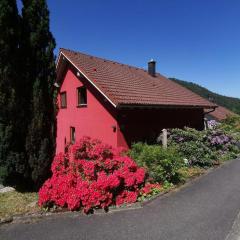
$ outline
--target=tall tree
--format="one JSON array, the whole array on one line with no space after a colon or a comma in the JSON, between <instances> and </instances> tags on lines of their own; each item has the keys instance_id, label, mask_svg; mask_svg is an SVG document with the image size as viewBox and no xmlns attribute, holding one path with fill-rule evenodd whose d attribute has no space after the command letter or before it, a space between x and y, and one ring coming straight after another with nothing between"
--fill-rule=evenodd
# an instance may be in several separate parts
<instances>
[{"instance_id":1,"label":"tall tree","mask_svg":"<svg viewBox=\"0 0 240 240\"><path fill-rule=\"evenodd\" d=\"M25 166L23 154L23 144L19 144L21 136L18 125L19 121L18 114L22 111L18 107L18 87L20 83L17 73L18 71L18 62L19 40L19 19L17 6L15 0L1 0L0 3L0 176L3 181L16 180L17 182L17 176L23 174L25 170Z\"/></svg>"},{"instance_id":2,"label":"tall tree","mask_svg":"<svg viewBox=\"0 0 240 240\"><path fill-rule=\"evenodd\" d=\"M28 159L28 164L30 168L31 178L38 188L48 176L51 162L55 151L55 109L54 84L55 76L55 59L54 55L55 41L49 29L49 11L45 0L22 0L23 5L22 14L22 39L21 46L24 63L25 98L26 110L25 116L28 118L24 121L28 123L28 127L26 139L26 152Z\"/></svg>"}]
</instances>

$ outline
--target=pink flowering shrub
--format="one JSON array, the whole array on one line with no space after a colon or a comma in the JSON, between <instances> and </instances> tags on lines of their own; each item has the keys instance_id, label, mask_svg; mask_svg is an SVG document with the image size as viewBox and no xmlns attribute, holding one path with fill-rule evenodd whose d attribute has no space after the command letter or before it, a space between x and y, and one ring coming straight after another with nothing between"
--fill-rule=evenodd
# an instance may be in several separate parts
<instances>
[{"instance_id":1,"label":"pink flowering shrub","mask_svg":"<svg viewBox=\"0 0 240 240\"><path fill-rule=\"evenodd\" d=\"M83 208L85 212L89 212L94 208L102 208L106 209L111 205L118 205L132 203L136 202L139 195L145 190L148 185L145 186L146 174L144 168L140 168L130 157L124 155L122 149L115 149L108 145L103 144L101 141L87 137L83 137L80 141L75 144L68 147L65 154L61 153L55 156L51 167L52 177L46 181L39 191L39 205L45 207L50 207L54 205L62 207L66 207L70 210L76 210Z\"/></svg>"}]
</instances>

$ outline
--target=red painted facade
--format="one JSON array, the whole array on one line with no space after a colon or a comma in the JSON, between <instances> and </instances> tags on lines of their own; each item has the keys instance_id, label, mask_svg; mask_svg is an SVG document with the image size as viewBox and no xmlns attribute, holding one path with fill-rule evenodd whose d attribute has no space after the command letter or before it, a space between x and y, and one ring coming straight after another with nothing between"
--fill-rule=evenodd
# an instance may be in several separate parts
<instances>
[{"instance_id":1,"label":"red painted facade","mask_svg":"<svg viewBox=\"0 0 240 240\"><path fill-rule=\"evenodd\" d=\"M116 126L117 123L115 119L114 113L114 109L110 109L108 105L95 89L87 84L83 79L79 79L74 71L74 69L68 68L65 74L60 90L60 92L66 91L67 97L67 108L59 108L57 119L57 140L56 153L64 151L65 142L70 142L70 127L74 127L76 132L76 140L80 139L83 136L88 136L99 139L103 140L103 142L117 146L117 134L113 130L113 126ZM84 84L87 88L87 107L77 107L77 88L83 86ZM60 104L60 95L57 100Z\"/></svg>"},{"instance_id":2,"label":"red painted facade","mask_svg":"<svg viewBox=\"0 0 240 240\"><path fill-rule=\"evenodd\" d=\"M66 69L63 75L59 92L58 101L60 102L60 92L66 92L67 104L67 108L61 108L59 103L59 110L57 118L57 142L56 153L63 152L66 143L70 142L70 128L74 126L75 130L76 140L80 139L83 136L88 136L100 139L105 143L113 145L115 147L124 147L128 148L132 142L154 138L160 133L163 128L172 128L177 127L181 128L185 126L193 127L199 129L203 128L203 108L180 109L169 108L141 109L136 108L126 109L120 109L116 108L93 86L83 77L79 78L77 75L76 69L69 64ZM77 88L82 86L85 86L87 90L87 106L81 107L77 107Z\"/></svg>"}]
</instances>

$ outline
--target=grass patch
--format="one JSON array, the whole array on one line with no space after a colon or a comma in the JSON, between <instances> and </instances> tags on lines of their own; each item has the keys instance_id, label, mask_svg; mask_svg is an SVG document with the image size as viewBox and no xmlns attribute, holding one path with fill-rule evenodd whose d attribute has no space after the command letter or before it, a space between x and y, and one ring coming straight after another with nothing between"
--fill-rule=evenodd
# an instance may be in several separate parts
<instances>
[{"instance_id":1,"label":"grass patch","mask_svg":"<svg viewBox=\"0 0 240 240\"><path fill-rule=\"evenodd\" d=\"M192 166L194 167L183 167L178 170L183 179L183 182L188 181L186 180L191 179L199 176L205 173L206 171L206 169L196 166Z\"/></svg>"},{"instance_id":2,"label":"grass patch","mask_svg":"<svg viewBox=\"0 0 240 240\"><path fill-rule=\"evenodd\" d=\"M13 192L1 193L0 194L0 218L3 218L12 216L18 214L23 214L29 212L35 212L39 210L40 209L37 205L31 206L31 202L32 203L38 200L38 193L34 192L28 193L30 192L22 193L15 191L11 191Z\"/></svg>"}]
</instances>

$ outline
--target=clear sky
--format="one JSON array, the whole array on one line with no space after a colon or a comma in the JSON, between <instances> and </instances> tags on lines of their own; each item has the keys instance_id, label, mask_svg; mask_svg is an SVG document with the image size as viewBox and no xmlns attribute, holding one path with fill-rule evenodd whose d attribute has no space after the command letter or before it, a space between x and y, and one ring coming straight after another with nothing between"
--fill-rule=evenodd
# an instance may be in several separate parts
<instances>
[{"instance_id":1,"label":"clear sky","mask_svg":"<svg viewBox=\"0 0 240 240\"><path fill-rule=\"evenodd\" d=\"M48 0L51 19L51 29L56 39L57 45L56 53L58 53L59 47L63 47L101 57L140 67L146 68L148 59L154 58L157 62L157 71L168 77L173 77L197 83L221 94L231 96L240 97L240 0L70 0L66 1L60 0Z\"/></svg>"}]
</instances>

